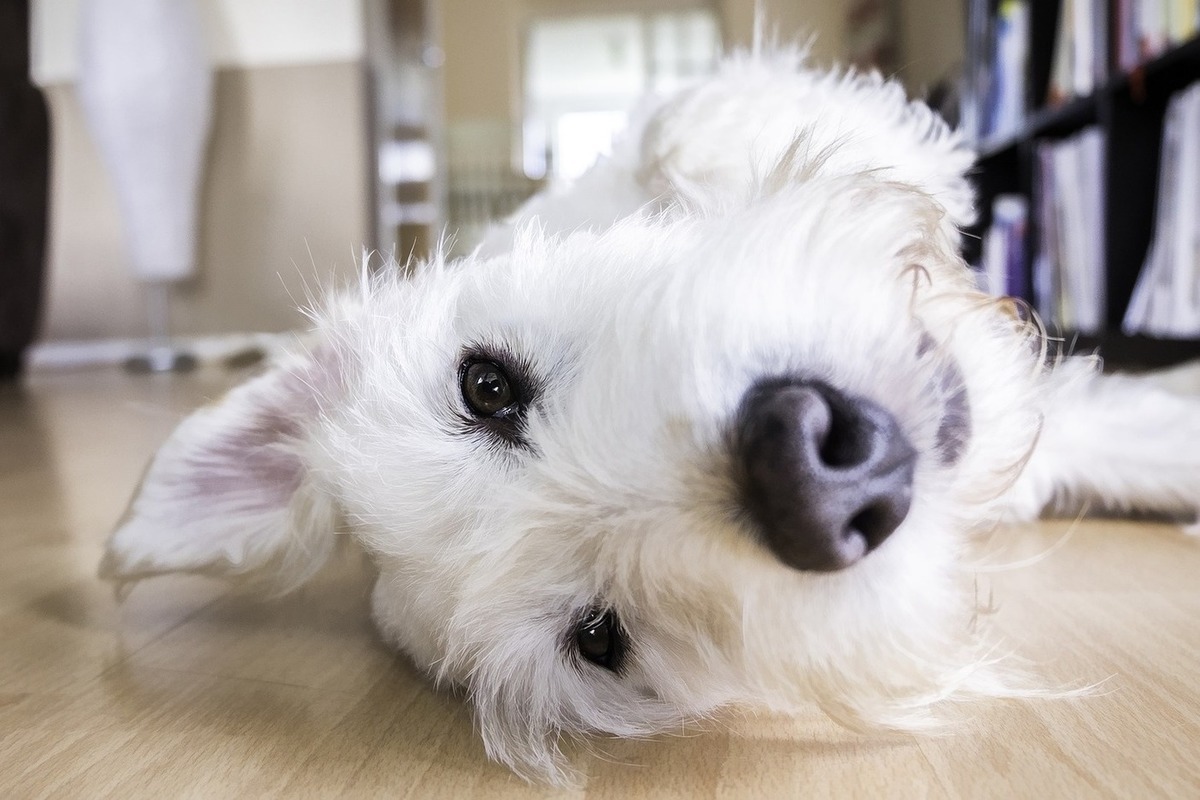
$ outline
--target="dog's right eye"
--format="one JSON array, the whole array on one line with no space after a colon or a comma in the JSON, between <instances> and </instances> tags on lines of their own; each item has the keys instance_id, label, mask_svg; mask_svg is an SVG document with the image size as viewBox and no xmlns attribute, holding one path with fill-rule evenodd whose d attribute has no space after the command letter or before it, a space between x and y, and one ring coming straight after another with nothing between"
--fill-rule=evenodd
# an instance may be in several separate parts
<instances>
[{"instance_id":1,"label":"dog's right eye","mask_svg":"<svg viewBox=\"0 0 1200 800\"><path fill-rule=\"evenodd\" d=\"M481 417L495 417L504 416L511 411L517 400L516 393L506 372L494 362L483 360L469 362L463 372L461 388L464 400L473 413Z\"/></svg>"}]
</instances>

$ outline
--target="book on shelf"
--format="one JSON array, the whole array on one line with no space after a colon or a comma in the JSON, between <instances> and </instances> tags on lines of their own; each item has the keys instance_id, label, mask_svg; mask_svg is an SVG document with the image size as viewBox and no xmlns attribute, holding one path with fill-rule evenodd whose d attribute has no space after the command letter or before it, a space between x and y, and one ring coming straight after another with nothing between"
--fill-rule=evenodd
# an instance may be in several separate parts
<instances>
[{"instance_id":1,"label":"book on shelf","mask_svg":"<svg viewBox=\"0 0 1200 800\"><path fill-rule=\"evenodd\" d=\"M1029 204L1025 196L1013 194L1001 194L994 199L992 209L992 224L984 236L981 275L984 290L996 295L1004 295L1024 298L1029 296L1026 263L1026 246L1028 226Z\"/></svg>"},{"instance_id":2,"label":"book on shelf","mask_svg":"<svg viewBox=\"0 0 1200 800\"><path fill-rule=\"evenodd\" d=\"M1113 45L1116 52L1116 63L1124 71L1132 70L1139 64L1159 55L1172 46L1192 38L1200 33L1200 0L1113 0L1114 22Z\"/></svg>"},{"instance_id":3,"label":"book on shelf","mask_svg":"<svg viewBox=\"0 0 1200 800\"><path fill-rule=\"evenodd\" d=\"M1171 338L1200 338L1200 82L1171 98L1166 113L1160 163L1155 225L1152 240L1122 325L1123 332Z\"/></svg>"},{"instance_id":4,"label":"book on shelf","mask_svg":"<svg viewBox=\"0 0 1200 800\"><path fill-rule=\"evenodd\" d=\"M984 126L984 111L990 83L990 26L989 5L987 0L971 0L968 5L967 27L965 44L966 66L963 73L962 98L960 117L960 130L969 142L979 143L983 138Z\"/></svg>"},{"instance_id":5,"label":"book on shelf","mask_svg":"<svg viewBox=\"0 0 1200 800\"><path fill-rule=\"evenodd\" d=\"M1101 332L1105 322L1104 174L1105 140L1103 130L1093 126L1072 137L1059 141L1043 141L1036 146L1035 203L1039 234L1033 269L1035 307L1044 319L1063 329L1088 334Z\"/></svg>"},{"instance_id":6,"label":"book on shelf","mask_svg":"<svg viewBox=\"0 0 1200 800\"><path fill-rule=\"evenodd\" d=\"M1030 17L1029 0L1001 0L990 41L991 65L987 77L986 105L983 116L982 138L1002 136L1018 130L1023 121L1026 104L1026 80L1030 38Z\"/></svg>"},{"instance_id":7,"label":"book on shelf","mask_svg":"<svg viewBox=\"0 0 1200 800\"><path fill-rule=\"evenodd\" d=\"M1082 97L1090 94L1107 78L1108 50L1108 0L1062 0L1055 41L1046 103L1051 106L1061 105L1074 97Z\"/></svg>"}]
</instances>

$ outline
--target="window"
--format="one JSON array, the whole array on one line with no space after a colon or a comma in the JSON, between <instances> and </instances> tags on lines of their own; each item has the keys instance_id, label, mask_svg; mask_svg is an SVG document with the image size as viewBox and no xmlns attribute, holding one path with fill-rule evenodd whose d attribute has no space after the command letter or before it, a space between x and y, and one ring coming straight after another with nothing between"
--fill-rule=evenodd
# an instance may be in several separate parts
<instances>
[{"instance_id":1,"label":"window","mask_svg":"<svg viewBox=\"0 0 1200 800\"><path fill-rule=\"evenodd\" d=\"M670 90L713 70L721 45L716 17L710 9L697 8L666 12L631 13L539 19L531 23L526 40L524 85L523 164L526 175L535 178L567 179L579 176L601 155L610 153L612 137L625 126L629 112L647 93Z\"/></svg>"}]
</instances>

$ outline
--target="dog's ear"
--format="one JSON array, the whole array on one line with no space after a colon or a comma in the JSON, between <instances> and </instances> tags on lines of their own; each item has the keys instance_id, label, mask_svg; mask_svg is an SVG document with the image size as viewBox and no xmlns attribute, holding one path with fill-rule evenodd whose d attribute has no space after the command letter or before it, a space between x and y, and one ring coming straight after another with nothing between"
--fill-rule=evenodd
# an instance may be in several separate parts
<instances>
[{"instance_id":1,"label":"dog's ear","mask_svg":"<svg viewBox=\"0 0 1200 800\"><path fill-rule=\"evenodd\" d=\"M128 511L109 541L100 569L101 576L122 584L169 572L189 572L223 576L250 576L270 579L283 589L301 584L325 562L335 543L336 508L333 499L315 485L307 460L310 430L332 381L328 359L313 356L277 367L228 393L219 403L198 410L182 422L154 458Z\"/></svg>"}]
</instances>

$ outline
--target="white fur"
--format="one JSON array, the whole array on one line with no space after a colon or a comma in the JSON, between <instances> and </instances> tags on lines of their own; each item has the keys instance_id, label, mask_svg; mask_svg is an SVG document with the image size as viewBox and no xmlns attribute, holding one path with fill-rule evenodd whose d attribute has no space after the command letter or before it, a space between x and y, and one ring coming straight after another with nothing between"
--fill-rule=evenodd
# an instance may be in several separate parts
<instances>
[{"instance_id":1,"label":"white fur","mask_svg":"<svg viewBox=\"0 0 1200 800\"><path fill-rule=\"evenodd\" d=\"M1006 499L1012 519L1031 519L1049 508L1064 514L1087 508L1112 511L1149 511L1194 520L1200 499L1200 402L1196 397L1162 388L1152 376L1100 375L1092 358L1067 359L1046 379L1042 402L1045 418L1037 446L1025 471Z\"/></svg>"},{"instance_id":2,"label":"white fur","mask_svg":"<svg viewBox=\"0 0 1200 800\"><path fill-rule=\"evenodd\" d=\"M575 777L560 743L576 735L641 736L737 707L788 710L816 701L840 720L909 729L926 726L939 699L1014 693L990 663L986 642L967 624L973 610L961 552L971 533L1070 496L1097 495L1112 506L1193 509L1200 490L1200 433L1196 401L1152 393L1136 382L1098 378L1084 363L1047 373L1038 333L1003 302L979 294L957 253L958 227L972 217L968 150L930 111L878 77L806 72L794 52L733 58L716 77L650 106L614 155L565 193L535 198L467 260L380 273L322 317L319 346L186 421L157 456L128 520L110 541L104 572L119 581L175 570L276 575L293 583L321 563L333 537L333 511L380 565L373 615L383 634L437 680L466 688L489 753L527 777L565 783ZM861 562L835 574L796 571L774 558L740 510L728 434L738 403L755 380L782 373L808 375L887 408L918 452L912 507L900 529ZM515 447L469 425L457 374L466 352L479 347L505 350L537 374L542 388L526 422L529 447ZM616 675L570 653L572 620L597 601L618 611L632 641L626 667ZM970 399L971 435L956 463L940 457L936 436L946 408L935 379L946 364L958 365Z\"/></svg>"}]
</instances>

